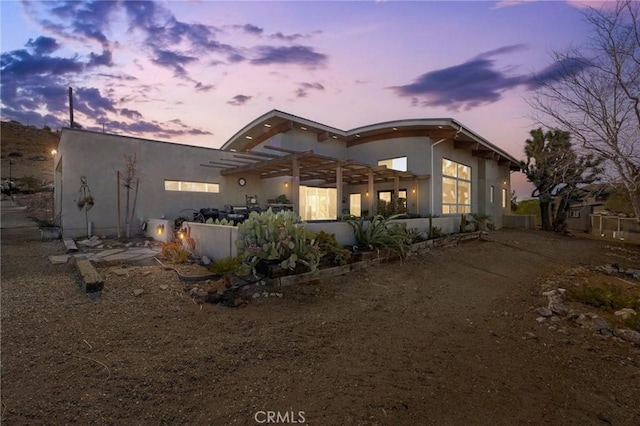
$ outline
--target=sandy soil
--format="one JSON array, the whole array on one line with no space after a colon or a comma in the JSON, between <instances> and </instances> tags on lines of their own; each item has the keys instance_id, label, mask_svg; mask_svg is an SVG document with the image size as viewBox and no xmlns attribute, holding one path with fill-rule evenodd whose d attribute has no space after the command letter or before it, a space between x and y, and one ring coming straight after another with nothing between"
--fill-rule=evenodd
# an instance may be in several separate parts
<instances>
[{"instance_id":1,"label":"sandy soil","mask_svg":"<svg viewBox=\"0 0 640 426\"><path fill-rule=\"evenodd\" d=\"M535 309L547 303L541 292L560 284L567 287L592 278L616 280L589 271L576 276L573 270L614 262L626 267L640 268L640 251L637 246L622 246L595 240L564 237L541 232L497 231L478 241L338 277L269 291L283 292L283 297L258 298L238 309L194 302L174 273L155 266L129 266L127 276L110 273L111 265L99 269L106 277L105 292L93 301L80 291L73 266L48 264L47 255L64 253L62 242L41 242L33 229L2 230L2 424L96 424L193 425L262 424L271 410L293 422L316 425L521 424L640 424L640 347L584 329L564 319L558 324L567 334L551 331L548 323L537 323ZM572 309L597 312L594 308L572 305ZM136 297L132 290L140 288L145 292Z\"/></svg>"}]
</instances>

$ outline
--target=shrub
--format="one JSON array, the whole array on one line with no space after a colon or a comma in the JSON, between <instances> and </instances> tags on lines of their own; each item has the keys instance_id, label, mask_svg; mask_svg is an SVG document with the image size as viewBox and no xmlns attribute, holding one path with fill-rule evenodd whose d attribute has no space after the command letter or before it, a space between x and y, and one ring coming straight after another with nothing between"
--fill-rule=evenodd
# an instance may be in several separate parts
<instances>
[{"instance_id":1,"label":"shrub","mask_svg":"<svg viewBox=\"0 0 640 426\"><path fill-rule=\"evenodd\" d=\"M316 236L316 237L322 256L327 256L333 260L336 264L343 265L347 263L351 257L351 252L348 250L340 246L335 238L335 234L329 234L321 230Z\"/></svg>"},{"instance_id":2,"label":"shrub","mask_svg":"<svg viewBox=\"0 0 640 426\"><path fill-rule=\"evenodd\" d=\"M610 284L600 287L590 286L584 283L580 288L576 289L571 292L572 299L581 303L610 310L617 310L625 308L633 308L638 306L631 296L624 295L622 290L617 286Z\"/></svg>"},{"instance_id":3,"label":"shrub","mask_svg":"<svg viewBox=\"0 0 640 426\"><path fill-rule=\"evenodd\" d=\"M162 258L172 263L181 264L186 262L189 258L189 253L180 243L176 242L167 242L162 246L161 255Z\"/></svg>"},{"instance_id":4,"label":"shrub","mask_svg":"<svg viewBox=\"0 0 640 426\"><path fill-rule=\"evenodd\" d=\"M495 228L493 225L491 216L486 214L480 213L472 213L471 215L474 228L474 231L484 230L487 229L492 230Z\"/></svg>"},{"instance_id":5,"label":"shrub","mask_svg":"<svg viewBox=\"0 0 640 426\"><path fill-rule=\"evenodd\" d=\"M7 155L10 157L22 157L23 155L23 153L21 152L17 152L13 151L15 152L11 152Z\"/></svg>"},{"instance_id":6,"label":"shrub","mask_svg":"<svg viewBox=\"0 0 640 426\"><path fill-rule=\"evenodd\" d=\"M209 266L209 270L213 273L217 275L222 275L223 277L228 278L233 275L239 275L239 274L243 267L243 259L239 255L234 257L226 257L214 262Z\"/></svg>"}]
</instances>

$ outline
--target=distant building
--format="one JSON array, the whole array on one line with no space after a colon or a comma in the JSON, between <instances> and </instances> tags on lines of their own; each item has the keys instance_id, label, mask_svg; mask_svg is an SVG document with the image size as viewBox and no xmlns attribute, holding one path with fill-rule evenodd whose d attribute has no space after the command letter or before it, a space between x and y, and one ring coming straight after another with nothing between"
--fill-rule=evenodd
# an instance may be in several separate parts
<instances>
[{"instance_id":1,"label":"distant building","mask_svg":"<svg viewBox=\"0 0 640 426\"><path fill-rule=\"evenodd\" d=\"M607 184L590 184L580 189L588 193L581 201L573 203L570 206L566 222L569 229L584 231L589 231L591 225L589 215L606 212L605 203L611 193L611 185Z\"/></svg>"}]
</instances>

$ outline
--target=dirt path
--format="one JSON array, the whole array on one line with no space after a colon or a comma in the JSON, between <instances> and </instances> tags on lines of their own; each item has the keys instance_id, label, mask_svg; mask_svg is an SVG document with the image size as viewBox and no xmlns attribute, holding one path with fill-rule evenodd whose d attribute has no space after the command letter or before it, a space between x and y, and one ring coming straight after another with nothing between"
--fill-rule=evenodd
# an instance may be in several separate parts
<instances>
[{"instance_id":1,"label":"dirt path","mask_svg":"<svg viewBox=\"0 0 640 426\"><path fill-rule=\"evenodd\" d=\"M91 301L77 289L72 266L49 265L46 256L63 253L62 243L19 239L15 231L2 230L2 423L8 425L33 424L259 424L273 410L291 422L319 425L369 424L393 425L440 424L640 424L640 348L563 322L568 334L557 333L536 322L535 308L546 304L542 288L577 264L594 265L615 261L629 267L640 267L640 252L636 246L618 252L599 241L561 237L539 232L500 231L489 234L490 241L479 241L339 277L281 289L284 297L258 298L238 309L195 304L172 273L155 266L130 267L127 276L117 276L104 267L107 287L99 301ZM142 296L133 296L134 287L144 289Z\"/></svg>"}]
</instances>

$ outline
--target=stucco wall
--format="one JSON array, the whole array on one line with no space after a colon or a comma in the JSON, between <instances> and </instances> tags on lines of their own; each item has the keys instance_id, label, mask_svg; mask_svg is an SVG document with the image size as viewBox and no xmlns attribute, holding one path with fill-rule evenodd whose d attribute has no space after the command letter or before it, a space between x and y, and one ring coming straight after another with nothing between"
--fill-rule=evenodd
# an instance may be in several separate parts
<instances>
[{"instance_id":1,"label":"stucco wall","mask_svg":"<svg viewBox=\"0 0 640 426\"><path fill-rule=\"evenodd\" d=\"M76 204L79 194L81 176L86 176L89 189L95 200L95 205L88 213L88 220L93 223L94 235L117 235L117 182L116 171L124 172L126 155L136 155L138 172L140 177L134 217L131 226L132 234L138 234L142 223L149 217L173 219L179 215L183 209L220 208L225 204L246 205L246 195L271 193L280 194L279 188L268 189L273 183L263 181L258 176L247 173L243 175L247 182L246 186L240 187L237 182L238 176L221 177L219 168L205 167L200 165L225 158L230 158L231 153L212 149L83 131L64 129L62 135L56 160L61 165L60 172L56 174L56 192L58 212L62 213L63 233L65 237L74 237L86 234L84 211L79 211ZM164 191L164 179L173 180L219 183L220 193L207 193ZM120 191L121 235L125 235L126 189L121 179ZM135 197L135 181L130 193L130 211L132 211ZM267 200L258 199L263 205Z\"/></svg>"}]
</instances>

